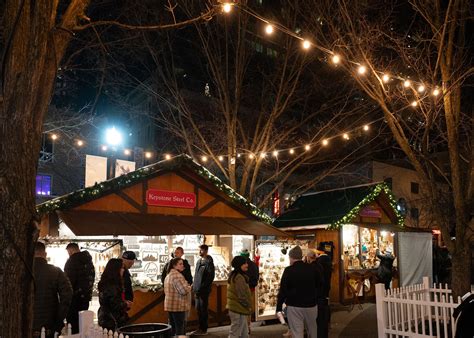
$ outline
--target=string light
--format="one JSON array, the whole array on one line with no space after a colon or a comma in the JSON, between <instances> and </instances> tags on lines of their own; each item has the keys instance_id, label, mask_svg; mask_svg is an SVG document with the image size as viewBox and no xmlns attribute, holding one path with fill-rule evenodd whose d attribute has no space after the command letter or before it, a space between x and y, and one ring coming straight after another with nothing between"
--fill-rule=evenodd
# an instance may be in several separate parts
<instances>
[{"instance_id":1,"label":"string light","mask_svg":"<svg viewBox=\"0 0 474 338\"><path fill-rule=\"evenodd\" d=\"M267 24L265 28L265 30L266 34L271 35L274 31L274 29L272 25L271 24Z\"/></svg>"},{"instance_id":2,"label":"string light","mask_svg":"<svg viewBox=\"0 0 474 338\"><path fill-rule=\"evenodd\" d=\"M364 131L368 131L370 129L369 125L364 125L363 128Z\"/></svg>"},{"instance_id":3,"label":"string light","mask_svg":"<svg viewBox=\"0 0 474 338\"><path fill-rule=\"evenodd\" d=\"M384 83L388 83L390 79L390 76L387 74L385 74L382 76L382 80Z\"/></svg>"},{"instance_id":4,"label":"string light","mask_svg":"<svg viewBox=\"0 0 474 338\"><path fill-rule=\"evenodd\" d=\"M224 157L223 156L219 156L218 159L221 163L224 159Z\"/></svg>"},{"instance_id":5,"label":"string light","mask_svg":"<svg viewBox=\"0 0 474 338\"><path fill-rule=\"evenodd\" d=\"M440 92L438 88L435 88L432 93L434 96L438 96Z\"/></svg>"},{"instance_id":6,"label":"string light","mask_svg":"<svg viewBox=\"0 0 474 338\"><path fill-rule=\"evenodd\" d=\"M417 89L419 93L423 93L425 91L425 87L422 83L418 88L419 89Z\"/></svg>"},{"instance_id":7,"label":"string light","mask_svg":"<svg viewBox=\"0 0 474 338\"><path fill-rule=\"evenodd\" d=\"M365 66L362 65L358 67L358 73L362 75L366 73L367 69Z\"/></svg>"},{"instance_id":8,"label":"string light","mask_svg":"<svg viewBox=\"0 0 474 338\"><path fill-rule=\"evenodd\" d=\"M260 158L264 159L266 157L266 153L261 152L263 153L260 154Z\"/></svg>"},{"instance_id":9,"label":"string light","mask_svg":"<svg viewBox=\"0 0 474 338\"><path fill-rule=\"evenodd\" d=\"M305 144L305 150L308 151L309 151L311 147L310 146L308 143L306 146Z\"/></svg>"},{"instance_id":10,"label":"string light","mask_svg":"<svg viewBox=\"0 0 474 338\"><path fill-rule=\"evenodd\" d=\"M222 6L223 11L226 13L230 13L232 9L232 4L228 3L224 3Z\"/></svg>"},{"instance_id":11,"label":"string light","mask_svg":"<svg viewBox=\"0 0 474 338\"><path fill-rule=\"evenodd\" d=\"M237 157L240 158L241 156L240 152L239 154L238 152Z\"/></svg>"},{"instance_id":12,"label":"string light","mask_svg":"<svg viewBox=\"0 0 474 338\"><path fill-rule=\"evenodd\" d=\"M347 140L351 139L350 138L348 133L344 133L343 135L343 139Z\"/></svg>"},{"instance_id":13,"label":"string light","mask_svg":"<svg viewBox=\"0 0 474 338\"><path fill-rule=\"evenodd\" d=\"M77 143L78 146L80 147L84 145L84 142L82 140L78 140Z\"/></svg>"},{"instance_id":14,"label":"string light","mask_svg":"<svg viewBox=\"0 0 474 338\"><path fill-rule=\"evenodd\" d=\"M164 156L166 160L170 160L171 159L171 155L169 154L165 154L165 156Z\"/></svg>"},{"instance_id":15,"label":"string light","mask_svg":"<svg viewBox=\"0 0 474 338\"><path fill-rule=\"evenodd\" d=\"M108 149L108 147L104 145L101 147L102 151L107 151Z\"/></svg>"},{"instance_id":16,"label":"string light","mask_svg":"<svg viewBox=\"0 0 474 338\"><path fill-rule=\"evenodd\" d=\"M272 155L275 157L278 157L278 151L274 150L276 151L273 151Z\"/></svg>"},{"instance_id":17,"label":"string light","mask_svg":"<svg viewBox=\"0 0 474 338\"><path fill-rule=\"evenodd\" d=\"M254 156L251 152L249 155L250 160L251 159L255 158L254 157Z\"/></svg>"},{"instance_id":18,"label":"string light","mask_svg":"<svg viewBox=\"0 0 474 338\"><path fill-rule=\"evenodd\" d=\"M322 142L323 147L324 146L327 146L329 144L329 140L328 139L324 139Z\"/></svg>"},{"instance_id":19,"label":"string light","mask_svg":"<svg viewBox=\"0 0 474 338\"><path fill-rule=\"evenodd\" d=\"M57 134L51 134L51 138L53 141L57 139L58 138Z\"/></svg>"},{"instance_id":20,"label":"string light","mask_svg":"<svg viewBox=\"0 0 474 338\"><path fill-rule=\"evenodd\" d=\"M404 87L407 88L411 86L411 84L410 80L405 80L403 84Z\"/></svg>"},{"instance_id":21,"label":"string light","mask_svg":"<svg viewBox=\"0 0 474 338\"><path fill-rule=\"evenodd\" d=\"M202 156L201 158L202 162L207 162L208 159L207 156Z\"/></svg>"},{"instance_id":22,"label":"string light","mask_svg":"<svg viewBox=\"0 0 474 338\"><path fill-rule=\"evenodd\" d=\"M418 104L418 102L417 101L413 101L411 104L412 107L416 107Z\"/></svg>"},{"instance_id":23,"label":"string light","mask_svg":"<svg viewBox=\"0 0 474 338\"><path fill-rule=\"evenodd\" d=\"M302 44L303 48L307 50L311 47L311 43L307 40L303 40Z\"/></svg>"},{"instance_id":24,"label":"string light","mask_svg":"<svg viewBox=\"0 0 474 338\"><path fill-rule=\"evenodd\" d=\"M152 157L152 153L150 152L145 152L145 156L148 160L149 159Z\"/></svg>"},{"instance_id":25,"label":"string light","mask_svg":"<svg viewBox=\"0 0 474 338\"><path fill-rule=\"evenodd\" d=\"M130 156L131 152L129 149L125 149L124 152L124 154L128 156L129 154Z\"/></svg>"},{"instance_id":26,"label":"string light","mask_svg":"<svg viewBox=\"0 0 474 338\"><path fill-rule=\"evenodd\" d=\"M339 64L340 60L340 56L336 54L334 56L333 54L332 61L334 64Z\"/></svg>"},{"instance_id":27,"label":"string light","mask_svg":"<svg viewBox=\"0 0 474 338\"><path fill-rule=\"evenodd\" d=\"M295 150L293 148L289 150L290 155L291 154L294 154L295 152Z\"/></svg>"}]
</instances>

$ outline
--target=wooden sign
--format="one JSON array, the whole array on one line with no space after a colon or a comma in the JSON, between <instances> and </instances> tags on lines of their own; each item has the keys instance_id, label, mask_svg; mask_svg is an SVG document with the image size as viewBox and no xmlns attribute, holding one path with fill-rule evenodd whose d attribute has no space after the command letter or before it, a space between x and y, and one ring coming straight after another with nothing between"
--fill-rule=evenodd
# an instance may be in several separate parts
<instances>
[{"instance_id":1,"label":"wooden sign","mask_svg":"<svg viewBox=\"0 0 474 338\"><path fill-rule=\"evenodd\" d=\"M371 206L367 206L363 208L359 213L360 216L363 217L381 218L382 217L382 213L380 209Z\"/></svg>"},{"instance_id":2,"label":"wooden sign","mask_svg":"<svg viewBox=\"0 0 474 338\"><path fill-rule=\"evenodd\" d=\"M195 208L196 204L196 195L193 193L189 193L163 190L149 189L146 194L146 204L153 206L160 206L180 208Z\"/></svg>"}]
</instances>

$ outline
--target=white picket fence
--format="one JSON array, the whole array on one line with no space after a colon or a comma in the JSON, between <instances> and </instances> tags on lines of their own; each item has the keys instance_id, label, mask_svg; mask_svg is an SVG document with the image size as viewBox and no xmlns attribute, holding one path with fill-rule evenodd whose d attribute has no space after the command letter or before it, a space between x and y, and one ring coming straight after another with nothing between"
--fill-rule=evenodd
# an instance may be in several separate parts
<instances>
[{"instance_id":1,"label":"white picket fence","mask_svg":"<svg viewBox=\"0 0 474 338\"><path fill-rule=\"evenodd\" d=\"M455 321L452 316L455 308L462 302L459 297L456 303L453 299L452 292L447 286L435 285L431 288L429 277L423 277L423 283L399 288L391 289L386 291L383 284L376 284L376 300L378 335L379 338L432 337L455 337Z\"/></svg>"},{"instance_id":2,"label":"white picket fence","mask_svg":"<svg viewBox=\"0 0 474 338\"><path fill-rule=\"evenodd\" d=\"M128 335L124 336L123 334L104 329L100 327L96 324L94 324L94 311L80 311L79 314L79 334L72 334L71 325L67 324L67 335L60 335L59 338L108 338L112 337L121 338L128 338ZM45 338L46 336L45 330L43 327L41 334L41 338Z\"/></svg>"}]
</instances>

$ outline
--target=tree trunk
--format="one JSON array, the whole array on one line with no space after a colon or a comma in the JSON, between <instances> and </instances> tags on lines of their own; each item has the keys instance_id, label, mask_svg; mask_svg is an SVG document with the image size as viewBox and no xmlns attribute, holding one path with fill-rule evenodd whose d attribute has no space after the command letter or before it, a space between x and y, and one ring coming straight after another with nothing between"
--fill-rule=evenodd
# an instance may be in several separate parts
<instances>
[{"instance_id":1,"label":"tree trunk","mask_svg":"<svg viewBox=\"0 0 474 338\"><path fill-rule=\"evenodd\" d=\"M462 296L471 289L471 252L470 247L468 241L463 241L462 243L458 243L452 255L452 278L451 283L454 297ZM464 239L456 239L461 241Z\"/></svg>"}]
</instances>

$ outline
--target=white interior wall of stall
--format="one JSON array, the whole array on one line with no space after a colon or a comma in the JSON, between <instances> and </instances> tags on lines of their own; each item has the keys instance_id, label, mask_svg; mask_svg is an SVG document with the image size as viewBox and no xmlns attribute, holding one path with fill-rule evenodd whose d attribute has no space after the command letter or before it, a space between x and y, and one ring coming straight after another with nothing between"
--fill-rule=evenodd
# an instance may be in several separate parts
<instances>
[{"instance_id":1,"label":"white interior wall of stall","mask_svg":"<svg viewBox=\"0 0 474 338\"><path fill-rule=\"evenodd\" d=\"M399 273L400 273L400 285L404 286L421 283L424 276L428 276L432 280L432 234L429 232L425 233L407 232L398 232L398 253L399 257L397 257Z\"/></svg>"}]
</instances>

